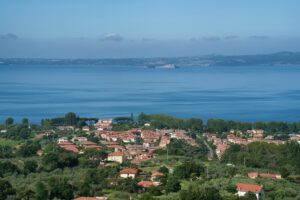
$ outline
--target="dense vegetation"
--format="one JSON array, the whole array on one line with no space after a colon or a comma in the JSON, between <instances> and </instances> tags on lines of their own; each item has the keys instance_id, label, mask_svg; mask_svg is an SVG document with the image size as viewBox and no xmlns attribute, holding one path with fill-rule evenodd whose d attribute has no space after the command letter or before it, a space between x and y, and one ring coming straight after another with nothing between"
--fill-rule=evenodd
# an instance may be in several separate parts
<instances>
[{"instance_id":1,"label":"dense vegetation","mask_svg":"<svg viewBox=\"0 0 300 200\"><path fill-rule=\"evenodd\" d=\"M300 131L299 123L271 122L263 122L249 123L210 119L205 125L200 118L184 119L179 119L163 115L148 115L141 113L136 120L133 116L127 117L119 117L114 120L114 130L125 130L135 127L146 129L185 129L197 142L197 146L192 146L182 140L172 139L166 149L156 151L157 155L154 159L144 162L139 165L134 165L128 162L122 164L112 163L105 165L101 164L110 151L104 147L100 150L88 150L83 154L77 154L63 150L55 143L58 138L64 136L70 139L74 136L84 136L101 146L99 139L92 134L88 135L80 130L59 130L55 126L70 125L79 128L93 124L97 119L91 118L81 118L74 113L67 113L65 117L45 120L39 125L30 124L29 120L25 118L19 123L15 123L12 118L8 118L4 123L0 125L0 129L8 131L0 134L0 199L34 199L38 200L51 199L72 199L78 196L100 196L105 195L112 199L179 199L184 200L205 199L253 199L253 195L239 198L235 194L235 183L242 182L260 184L264 185L266 193L265 199L297 199L300 195L300 164L299 160L300 154L300 145L295 142L288 142L283 145L278 145L263 143L251 143L247 146L231 145L220 161L216 160L208 161L206 157L208 150L204 144L200 133L205 131L216 132L221 136L225 135L232 129L243 131L253 128L263 128L268 134L281 135L286 135ZM161 186L143 189L138 186L136 182L149 178L152 171L159 171L165 175L159 178ZM252 171L281 173L283 180L258 179L254 180L247 178L247 173ZM119 179L119 170L125 167L135 167L140 169L142 176L136 179ZM49 136L39 138L35 137L38 133L52 132ZM143 126L148 122L151 126Z\"/></svg>"}]
</instances>

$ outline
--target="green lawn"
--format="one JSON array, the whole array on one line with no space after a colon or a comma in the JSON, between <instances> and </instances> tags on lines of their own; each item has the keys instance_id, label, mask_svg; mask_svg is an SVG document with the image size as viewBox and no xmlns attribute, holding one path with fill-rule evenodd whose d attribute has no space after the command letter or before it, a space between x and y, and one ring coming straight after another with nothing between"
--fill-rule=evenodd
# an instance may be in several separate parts
<instances>
[{"instance_id":1,"label":"green lawn","mask_svg":"<svg viewBox=\"0 0 300 200\"><path fill-rule=\"evenodd\" d=\"M18 145L18 142L13 140L1 139L0 140L0 146L9 146L14 147Z\"/></svg>"}]
</instances>

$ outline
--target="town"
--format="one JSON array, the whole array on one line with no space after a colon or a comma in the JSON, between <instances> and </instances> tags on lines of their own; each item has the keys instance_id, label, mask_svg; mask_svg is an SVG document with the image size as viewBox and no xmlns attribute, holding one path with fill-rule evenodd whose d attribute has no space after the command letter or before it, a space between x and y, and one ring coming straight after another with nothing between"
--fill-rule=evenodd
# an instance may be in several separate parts
<instances>
[{"instance_id":1,"label":"town","mask_svg":"<svg viewBox=\"0 0 300 200\"><path fill-rule=\"evenodd\" d=\"M297 124L287 124L294 127L291 132L287 127L286 133L282 130L277 134L273 134L265 123L265 130L253 125L237 123L233 126L229 126L220 131L217 120L210 120L204 125L201 119L194 118L185 120L162 115L148 115L141 113L136 120L133 116L127 117L117 117L113 119L80 118L74 113L67 113L64 118L48 119L42 120L41 125L30 124L28 119L23 119L21 124L15 124L12 118L7 118L6 123L0 126L0 157L1 195L0 199L66 199L89 200L126 199L273 199L279 195L285 199L293 199L300 195L299 191L300 177L299 161L291 161L280 166L284 159L290 159L292 155L300 156L300 135L297 131ZM288 190L277 189L284 185L290 185ZM270 156L256 161L260 156ZM281 159L281 153L288 157ZM257 151L264 155L256 155Z\"/></svg>"}]
</instances>

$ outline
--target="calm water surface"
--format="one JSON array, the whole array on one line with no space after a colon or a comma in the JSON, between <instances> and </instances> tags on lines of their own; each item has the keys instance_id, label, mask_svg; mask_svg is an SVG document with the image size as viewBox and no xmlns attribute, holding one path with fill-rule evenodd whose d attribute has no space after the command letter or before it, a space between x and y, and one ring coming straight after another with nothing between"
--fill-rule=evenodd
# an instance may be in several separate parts
<instances>
[{"instance_id":1,"label":"calm water surface","mask_svg":"<svg viewBox=\"0 0 300 200\"><path fill-rule=\"evenodd\" d=\"M61 116L70 111L77 112L80 116L101 117L128 116L131 112L136 115L141 112L150 113L162 113L184 118L188 117L219 118L247 121L268 120L300 121L300 66L278 67L258 67L254 66L244 67L198 67L180 68L175 70L155 69L147 69L143 67L121 66L42 66L0 65L0 120L3 121L6 117L11 116L18 120L27 116L31 121L38 122L43 118Z\"/></svg>"}]
</instances>

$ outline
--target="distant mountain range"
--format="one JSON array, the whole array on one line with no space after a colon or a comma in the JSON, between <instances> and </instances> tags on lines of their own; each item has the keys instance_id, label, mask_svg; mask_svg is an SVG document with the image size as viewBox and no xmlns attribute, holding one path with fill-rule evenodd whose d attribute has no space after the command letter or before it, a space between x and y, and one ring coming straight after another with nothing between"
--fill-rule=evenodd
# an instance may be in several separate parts
<instances>
[{"instance_id":1,"label":"distant mountain range","mask_svg":"<svg viewBox=\"0 0 300 200\"><path fill-rule=\"evenodd\" d=\"M165 57L157 58L144 58L100 59L39 59L31 58L33 59L17 58L0 58L0 65L10 65L14 64L31 65L118 65L141 66L159 66L171 64L181 67L200 66L247 66L256 65L254 66L263 65L273 66L286 65L300 65L300 52L279 52L271 54L249 55L236 55L232 56L216 55L197 56L189 57L181 57L163 58Z\"/></svg>"}]
</instances>

